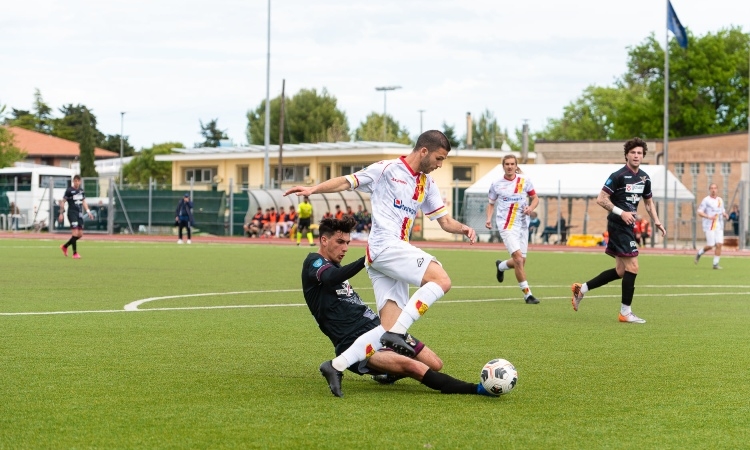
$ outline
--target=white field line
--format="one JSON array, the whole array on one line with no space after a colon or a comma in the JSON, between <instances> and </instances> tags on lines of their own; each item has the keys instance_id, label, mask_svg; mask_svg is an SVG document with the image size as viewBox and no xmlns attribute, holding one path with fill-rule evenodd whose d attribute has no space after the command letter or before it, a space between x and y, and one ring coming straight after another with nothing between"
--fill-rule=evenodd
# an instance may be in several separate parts
<instances>
[{"instance_id":1,"label":"white field line","mask_svg":"<svg viewBox=\"0 0 750 450\"><path fill-rule=\"evenodd\" d=\"M181 307L170 307L139 309L140 305L150 302L169 299L198 297L232 295L259 294L298 292L300 289L287 289L283 290L268 290L189 294L155 297L135 301L128 304L122 309L112 310L87 310L65 311L27 312L0 312L0 316L24 316L78 314L136 312L186 310L235 309L246 308L267 308L296 307L307 306L303 303L248 305L228 305ZM706 292L676 293L663 294L638 292L638 297L665 297L725 296L728 292ZM749 285L645 285L640 288L662 288L666 287L677 288L749 288ZM520 300L520 293L518 298L439 300L441 304L481 303L490 302L515 301ZM456 286L452 289L514 288L517 286ZM586 295L585 299L610 298L620 297L620 293L608 295ZM570 300L570 295L563 296L543 296L542 300ZM733 295L750 295L750 292L732 292ZM534 288L562 288L559 286L540 286ZM360 290L372 290L371 286ZM618 286L605 286L609 287L620 287Z\"/></svg>"}]
</instances>

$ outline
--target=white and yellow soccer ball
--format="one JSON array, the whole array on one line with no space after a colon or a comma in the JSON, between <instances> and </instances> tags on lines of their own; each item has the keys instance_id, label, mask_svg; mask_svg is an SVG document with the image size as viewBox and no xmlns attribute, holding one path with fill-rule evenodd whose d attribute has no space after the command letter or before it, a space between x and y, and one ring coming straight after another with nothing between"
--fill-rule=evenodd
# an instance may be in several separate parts
<instances>
[{"instance_id":1,"label":"white and yellow soccer ball","mask_svg":"<svg viewBox=\"0 0 750 450\"><path fill-rule=\"evenodd\" d=\"M480 376L481 382L486 391L491 394L498 396L510 393L516 385L518 380L518 374L516 369L512 363L504 359L493 359L484 365L481 371Z\"/></svg>"}]
</instances>

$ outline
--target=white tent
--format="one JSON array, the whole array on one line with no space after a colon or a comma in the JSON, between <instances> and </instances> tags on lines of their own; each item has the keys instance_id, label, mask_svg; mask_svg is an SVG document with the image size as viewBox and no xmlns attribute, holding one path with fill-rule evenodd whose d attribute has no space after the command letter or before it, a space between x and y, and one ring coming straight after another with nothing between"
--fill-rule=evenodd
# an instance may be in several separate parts
<instances>
[{"instance_id":1,"label":"white tent","mask_svg":"<svg viewBox=\"0 0 750 450\"><path fill-rule=\"evenodd\" d=\"M623 167L623 164L537 164L521 165L521 169L532 182L536 192L542 202L543 211L542 215L543 225L554 225L557 219L547 220L547 202L550 198L568 199L568 220L570 220L571 203L573 199L585 199L587 212L589 200L597 197L609 175ZM463 206L463 217L465 222L480 232L484 232L488 191L493 182L503 176L504 172L501 163L471 186L465 192ZM679 181L672 172L667 172L668 203L695 202L695 195ZM665 186L664 179L665 173L663 165L645 165L641 167L650 177L654 202L663 203ZM583 218L583 229L585 234L588 213Z\"/></svg>"},{"instance_id":2,"label":"white tent","mask_svg":"<svg viewBox=\"0 0 750 450\"><path fill-rule=\"evenodd\" d=\"M596 198L601 190L609 175L621 168L623 164L533 164L520 166L523 172L532 182L539 197L555 197L559 196L565 198ZM640 168L650 176L654 201L659 201L664 198L664 165L645 165ZM501 163L483 177L466 190L466 194L482 194L486 196L492 183L504 175ZM674 201L676 187L677 201L694 201L695 197L675 176L672 172L668 172L668 201Z\"/></svg>"}]
</instances>

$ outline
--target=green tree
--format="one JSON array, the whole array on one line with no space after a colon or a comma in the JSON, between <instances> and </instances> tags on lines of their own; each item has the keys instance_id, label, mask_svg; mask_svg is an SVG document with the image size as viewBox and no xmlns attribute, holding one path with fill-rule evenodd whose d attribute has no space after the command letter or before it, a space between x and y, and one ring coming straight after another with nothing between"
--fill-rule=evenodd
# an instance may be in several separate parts
<instances>
[{"instance_id":1,"label":"green tree","mask_svg":"<svg viewBox=\"0 0 750 450\"><path fill-rule=\"evenodd\" d=\"M88 124L94 140L94 145L105 140L105 135L97 129L97 120L93 112L85 106L80 104L76 105L70 104L68 104L58 109L63 114L62 118L53 119L52 129L51 134L58 137L81 143L83 136L83 128L84 122Z\"/></svg>"},{"instance_id":2,"label":"green tree","mask_svg":"<svg viewBox=\"0 0 750 450\"><path fill-rule=\"evenodd\" d=\"M119 156L120 150L120 134L114 135L106 135L102 141L97 143L97 147L117 153ZM136 152L135 148L128 142L128 136L123 136L123 156L127 157L130 156L134 156Z\"/></svg>"},{"instance_id":3,"label":"green tree","mask_svg":"<svg viewBox=\"0 0 750 450\"><path fill-rule=\"evenodd\" d=\"M172 176L172 166L171 162L158 162L154 160L156 155L170 154L173 148L184 148L183 144L175 142L166 142L168 143L156 144L135 154L134 158L123 169L123 176L125 181L129 184L138 184L147 185L151 177L159 184L171 184Z\"/></svg>"},{"instance_id":4,"label":"green tree","mask_svg":"<svg viewBox=\"0 0 750 450\"><path fill-rule=\"evenodd\" d=\"M0 126L0 168L13 166L16 161L20 161L26 157L26 153L15 146L13 133L7 127Z\"/></svg>"},{"instance_id":5,"label":"green tree","mask_svg":"<svg viewBox=\"0 0 750 450\"><path fill-rule=\"evenodd\" d=\"M503 133L498 126L497 121L493 113L487 109L481 115L478 120L474 120L472 124L473 131L472 134L473 147L478 149L481 148L499 148L503 142L507 139L506 133ZM466 137L463 138L465 144Z\"/></svg>"},{"instance_id":6,"label":"green tree","mask_svg":"<svg viewBox=\"0 0 750 450\"><path fill-rule=\"evenodd\" d=\"M37 87L34 94L34 112L33 116L35 121L35 126L34 130L40 132L47 134L50 134L52 127L52 123L53 119L52 114L52 108L44 102L40 91Z\"/></svg>"},{"instance_id":7,"label":"green tree","mask_svg":"<svg viewBox=\"0 0 750 450\"><path fill-rule=\"evenodd\" d=\"M35 130L36 124L34 117L29 110L21 110L14 108L12 108L10 115L4 122L10 126L17 127L31 130Z\"/></svg>"},{"instance_id":8,"label":"green tree","mask_svg":"<svg viewBox=\"0 0 750 450\"><path fill-rule=\"evenodd\" d=\"M750 35L742 32L741 28L735 27L695 38L688 30L689 47L683 50L673 38L669 43L670 72L669 77L669 135L675 137L726 133L746 129L748 109L748 67L747 56L750 49ZM652 33L648 38L628 52L627 71L610 87L589 86L578 99L565 107L562 119L549 119L547 127L536 137L551 140L576 140L625 139L635 136L650 138L662 138L664 110L664 49Z\"/></svg>"},{"instance_id":9,"label":"green tree","mask_svg":"<svg viewBox=\"0 0 750 450\"><path fill-rule=\"evenodd\" d=\"M94 163L95 159L94 153L95 149L94 130L92 129L91 122L88 117L88 111L85 110L81 128L80 151L80 157L79 155L81 171L80 175L83 177L98 177Z\"/></svg>"},{"instance_id":10,"label":"green tree","mask_svg":"<svg viewBox=\"0 0 750 450\"><path fill-rule=\"evenodd\" d=\"M201 134L205 140L200 145L203 147L219 147L221 140L229 139L225 131L218 128L218 119L213 119L205 124L200 120Z\"/></svg>"},{"instance_id":11,"label":"green tree","mask_svg":"<svg viewBox=\"0 0 750 450\"><path fill-rule=\"evenodd\" d=\"M616 133L615 126L617 114L623 105L627 97L625 89L605 87L589 86L584 91L582 95L564 108L562 119L549 119L547 126L543 131L537 134L537 138L551 141L572 140L605 140L622 138Z\"/></svg>"},{"instance_id":12,"label":"green tree","mask_svg":"<svg viewBox=\"0 0 750 450\"><path fill-rule=\"evenodd\" d=\"M384 115L373 112L364 120L354 132L354 139L360 141L370 141L383 142L384 138ZM389 115L387 117L387 131L385 135L385 142L393 142L405 144L412 144L413 142L407 129L401 125Z\"/></svg>"},{"instance_id":13,"label":"green tree","mask_svg":"<svg viewBox=\"0 0 750 450\"><path fill-rule=\"evenodd\" d=\"M442 126L444 134L448 140L450 144L452 149L458 149L461 144L460 140L456 135L455 126L448 125L446 122L443 122Z\"/></svg>"},{"instance_id":14,"label":"green tree","mask_svg":"<svg viewBox=\"0 0 750 450\"><path fill-rule=\"evenodd\" d=\"M302 89L295 95L285 100L284 143L302 143L331 142L349 140L349 129L345 113L337 108L337 99L324 88L319 94L316 89ZM247 137L249 144L264 144L265 128L265 100L254 110L247 113L248 120ZM271 99L270 108L270 142L278 145L279 137L281 96Z\"/></svg>"}]
</instances>

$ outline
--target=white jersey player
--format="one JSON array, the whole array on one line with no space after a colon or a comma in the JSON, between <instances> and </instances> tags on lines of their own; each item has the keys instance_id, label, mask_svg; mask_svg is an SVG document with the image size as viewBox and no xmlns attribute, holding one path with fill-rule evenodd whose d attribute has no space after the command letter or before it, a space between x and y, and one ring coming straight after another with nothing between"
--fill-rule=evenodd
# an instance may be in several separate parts
<instances>
[{"instance_id":1,"label":"white jersey player","mask_svg":"<svg viewBox=\"0 0 750 450\"><path fill-rule=\"evenodd\" d=\"M527 304L538 304L539 300L533 296L525 274L525 264L527 252L529 231L528 227L530 214L537 206L539 201L531 181L522 174L518 168L516 157L511 154L505 156L502 161L504 176L494 182L489 189L487 215L485 224L488 229L492 229L492 213L495 209L496 221L502 240L511 256L511 260L496 260L496 276L499 283L504 281L504 271L514 269L517 281ZM526 203L528 197L531 203Z\"/></svg>"},{"instance_id":2,"label":"white jersey player","mask_svg":"<svg viewBox=\"0 0 750 450\"><path fill-rule=\"evenodd\" d=\"M701 256L707 251L715 247L715 254L713 260L713 269L722 269L719 265L721 250L724 240L724 220L729 218L722 198L718 196L718 188L716 184L709 185L709 195L703 199L698 208L698 215L703 218L702 222L703 228L706 238L706 246L699 250L694 259L695 264L698 264Z\"/></svg>"},{"instance_id":3,"label":"white jersey player","mask_svg":"<svg viewBox=\"0 0 750 450\"><path fill-rule=\"evenodd\" d=\"M437 220L442 229L450 233L465 235L473 245L476 239L476 233L472 228L455 220L448 215L437 187L429 175L432 171L441 167L451 148L450 143L441 131L431 130L420 135L412 152L398 159L379 162L351 175L334 178L311 187L297 186L288 190L285 194L310 195L317 193L329 193L352 189L371 193L372 215L372 227L367 246L367 270L373 284L378 309L382 324L387 331L381 340L384 345L406 356L413 356L414 352L407 329L426 312L428 308L451 288L450 278L435 257L409 243L409 239L418 210L432 220ZM408 291L409 283L420 288L409 298Z\"/></svg>"}]
</instances>

